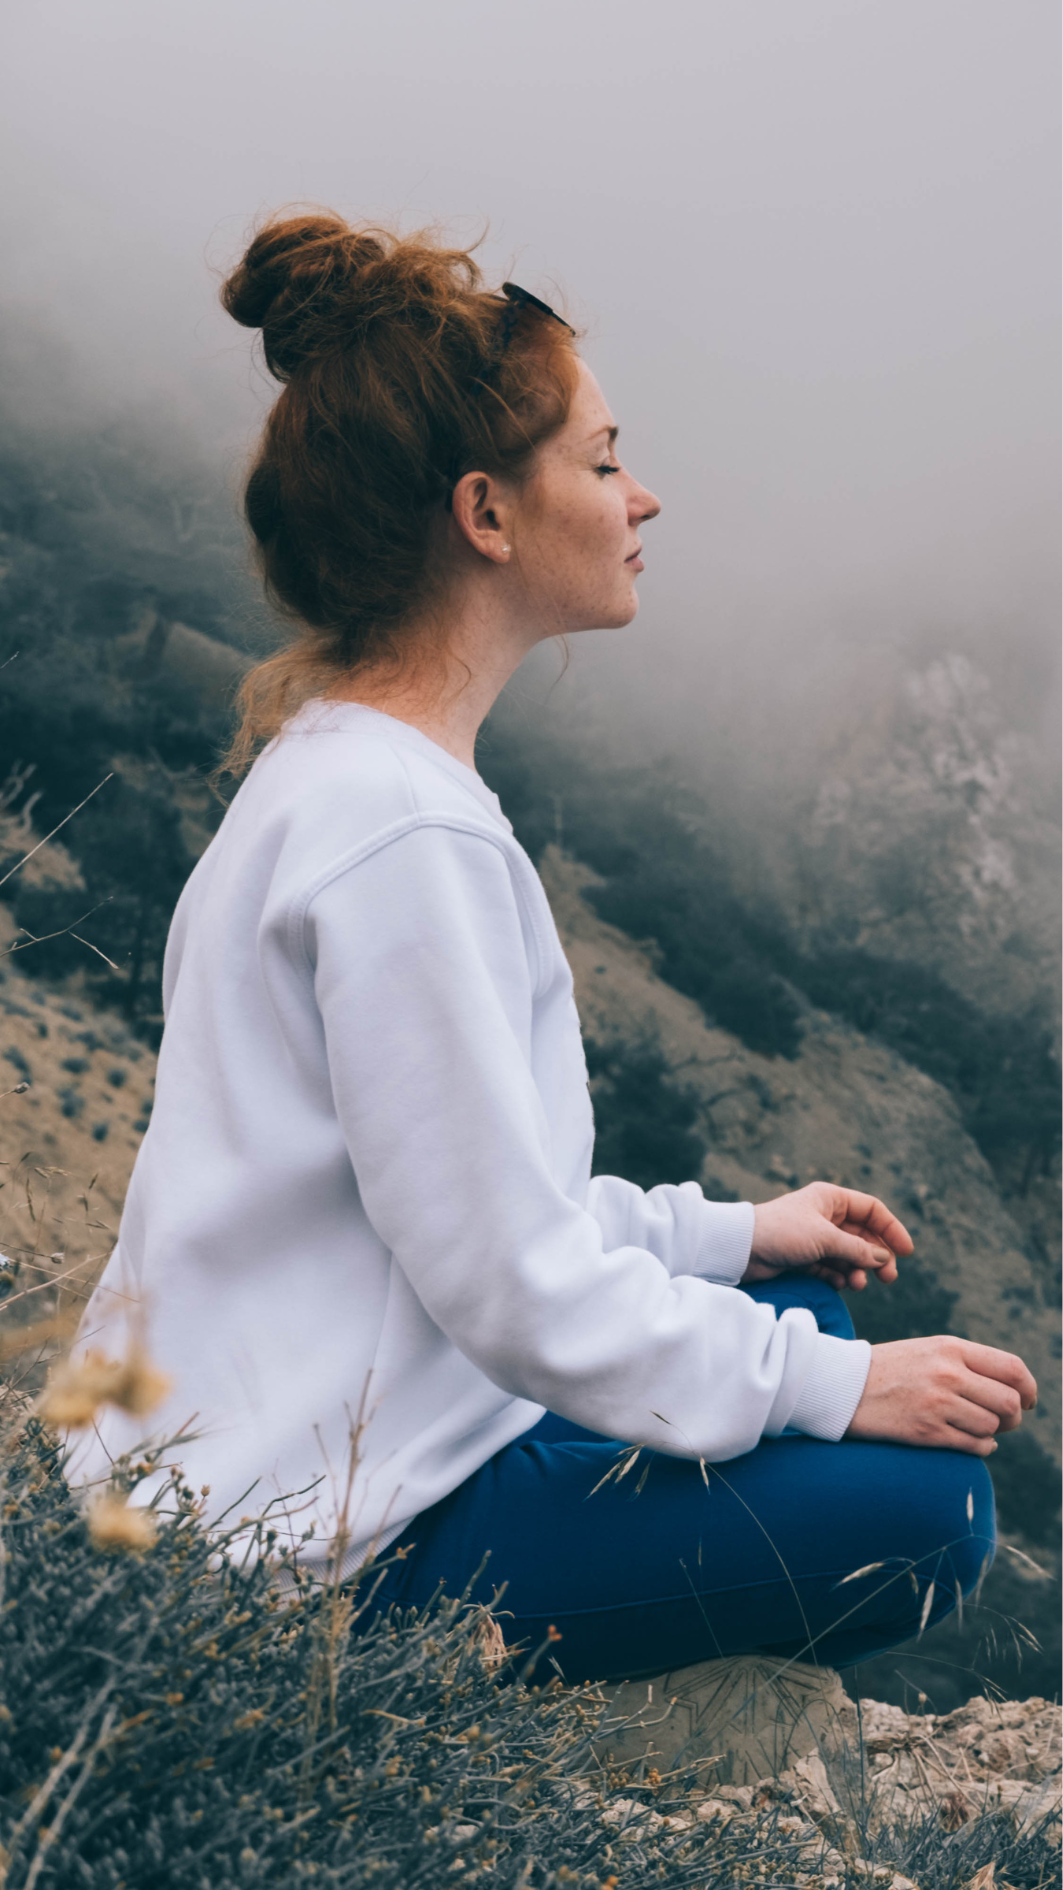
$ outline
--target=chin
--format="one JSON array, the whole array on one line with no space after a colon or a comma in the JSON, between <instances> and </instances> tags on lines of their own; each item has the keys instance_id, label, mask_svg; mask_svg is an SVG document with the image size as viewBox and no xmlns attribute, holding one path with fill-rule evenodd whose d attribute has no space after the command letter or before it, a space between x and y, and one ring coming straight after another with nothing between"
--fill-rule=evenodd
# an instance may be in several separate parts
<instances>
[{"instance_id":1,"label":"chin","mask_svg":"<svg viewBox=\"0 0 1063 1890\"><path fill-rule=\"evenodd\" d=\"M599 627L611 629L622 629L633 622L639 611L639 599L633 585L625 595L616 599L611 608L601 618Z\"/></svg>"},{"instance_id":2,"label":"chin","mask_svg":"<svg viewBox=\"0 0 1063 1890\"><path fill-rule=\"evenodd\" d=\"M639 607L639 600L633 588L626 595L588 611L578 622L568 621L565 632L569 634L583 630L617 630L628 626L636 617Z\"/></svg>"}]
</instances>

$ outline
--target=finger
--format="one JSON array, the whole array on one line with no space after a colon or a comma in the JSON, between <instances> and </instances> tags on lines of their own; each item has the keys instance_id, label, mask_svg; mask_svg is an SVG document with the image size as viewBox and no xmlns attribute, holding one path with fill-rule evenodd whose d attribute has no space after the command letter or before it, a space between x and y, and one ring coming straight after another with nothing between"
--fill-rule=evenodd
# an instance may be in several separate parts
<instances>
[{"instance_id":1,"label":"finger","mask_svg":"<svg viewBox=\"0 0 1063 1890\"><path fill-rule=\"evenodd\" d=\"M979 1437L946 1424L940 1446L984 1458L991 1456L998 1447L994 1437Z\"/></svg>"},{"instance_id":2,"label":"finger","mask_svg":"<svg viewBox=\"0 0 1063 1890\"><path fill-rule=\"evenodd\" d=\"M1031 1409L1037 1400L1037 1383L1024 1363L1017 1355L971 1341L962 1341L961 1355L965 1364L975 1374L994 1379L1011 1386L1017 1391L1024 1409Z\"/></svg>"},{"instance_id":3,"label":"finger","mask_svg":"<svg viewBox=\"0 0 1063 1890\"><path fill-rule=\"evenodd\" d=\"M841 1223L839 1231L863 1240L867 1249L867 1261L874 1269L879 1278L886 1283L892 1283L898 1276L896 1257L889 1249L868 1239L865 1231L859 1223L848 1221Z\"/></svg>"},{"instance_id":4,"label":"finger","mask_svg":"<svg viewBox=\"0 0 1063 1890\"><path fill-rule=\"evenodd\" d=\"M876 1270L889 1270L892 1278L896 1271L896 1256L886 1245L867 1233L859 1223L851 1221L832 1223L840 1231L864 1242L868 1263L874 1266Z\"/></svg>"},{"instance_id":5,"label":"finger","mask_svg":"<svg viewBox=\"0 0 1063 1890\"><path fill-rule=\"evenodd\" d=\"M869 1249L868 1264L875 1278L882 1284L892 1284L898 1279L898 1269L895 1257L891 1253L884 1262L878 1260L874 1250Z\"/></svg>"},{"instance_id":6,"label":"finger","mask_svg":"<svg viewBox=\"0 0 1063 1890\"><path fill-rule=\"evenodd\" d=\"M827 1266L817 1265L809 1270L813 1277L819 1278L838 1291L861 1291L867 1286L867 1274L858 1268L848 1273L841 1273Z\"/></svg>"},{"instance_id":7,"label":"finger","mask_svg":"<svg viewBox=\"0 0 1063 1890\"><path fill-rule=\"evenodd\" d=\"M824 1218L821 1233L821 1260L828 1265L840 1263L847 1273L854 1269L865 1271L869 1269L882 1270L896 1266L893 1254L885 1248L874 1245L861 1235L844 1232L843 1228Z\"/></svg>"},{"instance_id":8,"label":"finger","mask_svg":"<svg viewBox=\"0 0 1063 1890\"><path fill-rule=\"evenodd\" d=\"M1015 1388L998 1380L965 1370L960 1394L966 1399L983 1407L997 1416L1001 1429L1014 1429L1022 1422L1022 1405L1020 1395Z\"/></svg>"},{"instance_id":9,"label":"finger","mask_svg":"<svg viewBox=\"0 0 1063 1890\"><path fill-rule=\"evenodd\" d=\"M830 1218L839 1223L846 1221L856 1222L869 1233L884 1242L895 1255L906 1256L913 1251L914 1243L903 1223L877 1198L852 1189L837 1187L832 1190L835 1197L835 1206Z\"/></svg>"},{"instance_id":10,"label":"finger","mask_svg":"<svg viewBox=\"0 0 1063 1890\"><path fill-rule=\"evenodd\" d=\"M962 1397L950 1401L946 1419L947 1425L976 1437L991 1437L997 1434L1000 1421L997 1414L983 1405Z\"/></svg>"}]
</instances>

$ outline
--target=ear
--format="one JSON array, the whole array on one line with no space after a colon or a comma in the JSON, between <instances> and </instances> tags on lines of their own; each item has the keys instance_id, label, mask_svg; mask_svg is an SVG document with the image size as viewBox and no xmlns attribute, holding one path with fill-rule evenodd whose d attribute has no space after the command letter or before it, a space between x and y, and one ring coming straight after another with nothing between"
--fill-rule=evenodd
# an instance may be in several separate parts
<instances>
[{"instance_id":1,"label":"ear","mask_svg":"<svg viewBox=\"0 0 1063 1890\"><path fill-rule=\"evenodd\" d=\"M506 564L511 554L511 527L514 508L513 497L501 481L483 472L469 472L459 480L452 493L451 510L456 526L463 537L476 552L493 563Z\"/></svg>"}]
</instances>

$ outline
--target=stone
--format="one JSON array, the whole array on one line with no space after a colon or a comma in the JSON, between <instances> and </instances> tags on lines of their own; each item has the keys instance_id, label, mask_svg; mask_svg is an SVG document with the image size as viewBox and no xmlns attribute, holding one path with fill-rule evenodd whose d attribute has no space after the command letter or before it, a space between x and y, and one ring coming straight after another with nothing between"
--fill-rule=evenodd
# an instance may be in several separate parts
<instances>
[{"instance_id":1,"label":"stone","mask_svg":"<svg viewBox=\"0 0 1063 1890\"><path fill-rule=\"evenodd\" d=\"M697 1806L695 1814L696 1820L701 1823L715 1823L725 1824L738 1814L740 1809L732 1802L724 1801L717 1797L706 1800Z\"/></svg>"},{"instance_id":2,"label":"stone","mask_svg":"<svg viewBox=\"0 0 1063 1890\"><path fill-rule=\"evenodd\" d=\"M613 1691L594 1743L596 1757L603 1763L632 1769L647 1760L662 1773L690 1764L734 1786L753 1786L766 1777L776 1777L802 1760L839 1753L856 1739L855 1711L835 1671L802 1663L782 1663L759 1657L736 1657L697 1664L650 1680L626 1683Z\"/></svg>"},{"instance_id":3,"label":"stone","mask_svg":"<svg viewBox=\"0 0 1063 1890\"><path fill-rule=\"evenodd\" d=\"M822 1759L817 1752L796 1760L793 1766L780 1773L780 1784L787 1788L811 1821L821 1824L837 1819L840 1815L840 1807Z\"/></svg>"}]
</instances>

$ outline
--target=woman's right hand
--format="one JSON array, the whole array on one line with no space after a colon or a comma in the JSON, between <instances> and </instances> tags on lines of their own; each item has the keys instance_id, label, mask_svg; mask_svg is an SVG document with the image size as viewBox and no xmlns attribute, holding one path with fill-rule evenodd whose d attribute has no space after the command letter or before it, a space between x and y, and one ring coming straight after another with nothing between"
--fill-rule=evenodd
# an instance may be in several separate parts
<instances>
[{"instance_id":1,"label":"woman's right hand","mask_svg":"<svg viewBox=\"0 0 1063 1890\"><path fill-rule=\"evenodd\" d=\"M872 1345L870 1370L861 1399L846 1435L854 1438L887 1440L931 1447L945 1447L985 1457L996 1449L994 1434L1015 1429L1036 1402L1037 1386L1032 1374L1016 1355L956 1337L942 1335Z\"/></svg>"}]
</instances>

